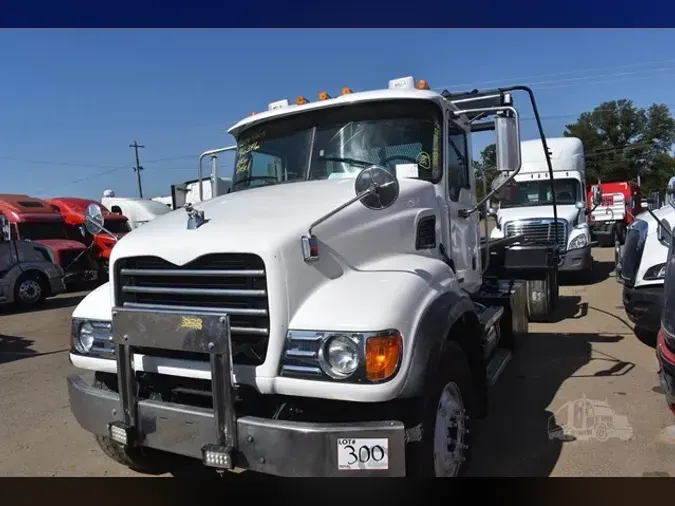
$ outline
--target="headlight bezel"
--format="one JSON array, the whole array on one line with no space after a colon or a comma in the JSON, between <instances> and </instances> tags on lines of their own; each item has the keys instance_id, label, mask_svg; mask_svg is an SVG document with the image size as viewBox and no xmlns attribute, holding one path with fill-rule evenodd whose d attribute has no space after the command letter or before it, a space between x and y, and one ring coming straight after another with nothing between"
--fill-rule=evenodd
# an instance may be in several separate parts
<instances>
[{"instance_id":1,"label":"headlight bezel","mask_svg":"<svg viewBox=\"0 0 675 506\"><path fill-rule=\"evenodd\" d=\"M586 248L589 244L588 237L584 234L579 234L571 240L569 244L568 251L573 250ZM578 242L584 242L580 245L576 244Z\"/></svg>"},{"instance_id":2,"label":"headlight bezel","mask_svg":"<svg viewBox=\"0 0 675 506\"><path fill-rule=\"evenodd\" d=\"M112 334L112 324L110 321L81 318L72 318L70 344L70 353L81 356L111 359L115 359L115 351ZM90 326L94 335L91 345L88 350L83 344L81 338L82 329L86 325Z\"/></svg>"},{"instance_id":3,"label":"headlight bezel","mask_svg":"<svg viewBox=\"0 0 675 506\"><path fill-rule=\"evenodd\" d=\"M667 267L667 262L656 264L647 269L643 278L646 281L653 281L664 280L665 278Z\"/></svg>"},{"instance_id":4,"label":"headlight bezel","mask_svg":"<svg viewBox=\"0 0 675 506\"><path fill-rule=\"evenodd\" d=\"M310 331L288 330L279 365L278 375L283 377L355 384L377 384L389 381L397 375L400 369L404 352L402 334L394 329L388 329L383 331L375 332ZM335 338L346 338L353 342L357 351L358 363L354 371L347 375L335 373L326 357L327 347ZM387 363L389 369L383 378L372 378L373 372L368 372L368 342L375 343L378 339L393 343L397 350L395 365L391 357Z\"/></svg>"}]
</instances>

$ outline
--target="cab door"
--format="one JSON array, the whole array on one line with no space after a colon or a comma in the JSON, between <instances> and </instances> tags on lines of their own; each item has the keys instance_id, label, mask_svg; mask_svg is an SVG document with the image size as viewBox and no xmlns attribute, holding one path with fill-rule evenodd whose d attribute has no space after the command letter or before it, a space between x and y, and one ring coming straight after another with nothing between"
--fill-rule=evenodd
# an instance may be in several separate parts
<instances>
[{"instance_id":1,"label":"cab door","mask_svg":"<svg viewBox=\"0 0 675 506\"><path fill-rule=\"evenodd\" d=\"M471 209L476 205L475 182L475 175L471 167L471 154L470 137L466 129L451 119L447 119L447 124L445 153L446 189L446 201L449 217L449 252L455 268L455 272L460 285L469 292L475 292L480 288L482 275L480 251L479 213L475 212L466 218L459 215L460 210Z\"/></svg>"}]
</instances>

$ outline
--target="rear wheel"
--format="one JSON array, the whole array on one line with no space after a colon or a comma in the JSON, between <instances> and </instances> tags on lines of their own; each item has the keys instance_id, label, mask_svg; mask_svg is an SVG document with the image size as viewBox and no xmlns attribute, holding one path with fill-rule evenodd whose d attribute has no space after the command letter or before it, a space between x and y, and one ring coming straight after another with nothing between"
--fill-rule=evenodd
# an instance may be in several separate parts
<instances>
[{"instance_id":1,"label":"rear wheel","mask_svg":"<svg viewBox=\"0 0 675 506\"><path fill-rule=\"evenodd\" d=\"M16 304L23 308L30 308L38 305L45 300L47 293L47 286L38 272L25 272L17 280L14 291L14 297Z\"/></svg>"},{"instance_id":2,"label":"rear wheel","mask_svg":"<svg viewBox=\"0 0 675 506\"><path fill-rule=\"evenodd\" d=\"M452 477L461 476L465 471L470 458L471 444L471 429L477 399L468 362L460 347L455 343L451 343L450 348L444 353L429 395L426 400L422 423L422 441L409 443L406 454L408 475L435 477Z\"/></svg>"},{"instance_id":3,"label":"rear wheel","mask_svg":"<svg viewBox=\"0 0 675 506\"><path fill-rule=\"evenodd\" d=\"M545 279L541 280L531 280L526 282L527 292L527 303L529 316L529 320L533 322L543 322L547 321L552 311L554 292L551 281L551 275L547 274ZM556 288L555 293L558 293Z\"/></svg>"}]
</instances>

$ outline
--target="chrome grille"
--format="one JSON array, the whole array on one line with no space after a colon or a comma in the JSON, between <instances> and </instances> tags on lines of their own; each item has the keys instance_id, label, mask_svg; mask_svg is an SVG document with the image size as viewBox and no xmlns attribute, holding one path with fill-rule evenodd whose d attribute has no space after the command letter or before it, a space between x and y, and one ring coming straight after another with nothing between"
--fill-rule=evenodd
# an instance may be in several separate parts
<instances>
[{"instance_id":1,"label":"chrome grille","mask_svg":"<svg viewBox=\"0 0 675 506\"><path fill-rule=\"evenodd\" d=\"M567 245L567 238L568 234L566 221L558 219L557 238L555 223L553 219L547 220L536 219L538 220L523 220L506 223L506 236L524 235L524 243L549 243L557 239L557 243L561 250L565 250Z\"/></svg>"},{"instance_id":2,"label":"chrome grille","mask_svg":"<svg viewBox=\"0 0 675 506\"><path fill-rule=\"evenodd\" d=\"M229 314L230 320L234 362L238 364L259 365L264 362L267 350L270 326L266 274L263 260L259 256L248 254L209 254L180 267L157 257L138 257L122 259L115 264L115 271L117 275L116 292L117 305L149 310L156 309L187 310L224 313ZM186 358L186 354L152 350L151 354L177 358ZM208 360L207 355L190 358Z\"/></svg>"}]
</instances>

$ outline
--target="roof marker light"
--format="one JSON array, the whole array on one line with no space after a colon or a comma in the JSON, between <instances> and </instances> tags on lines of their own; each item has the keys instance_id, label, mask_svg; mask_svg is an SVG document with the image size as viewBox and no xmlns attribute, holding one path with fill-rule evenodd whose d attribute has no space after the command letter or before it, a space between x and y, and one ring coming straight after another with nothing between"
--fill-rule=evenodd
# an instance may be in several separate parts
<instances>
[{"instance_id":1,"label":"roof marker light","mask_svg":"<svg viewBox=\"0 0 675 506\"><path fill-rule=\"evenodd\" d=\"M389 89L415 89L415 80L413 76L406 77L395 79L389 81Z\"/></svg>"},{"instance_id":2,"label":"roof marker light","mask_svg":"<svg viewBox=\"0 0 675 506\"><path fill-rule=\"evenodd\" d=\"M327 92L322 92L324 91L320 92L318 96L319 100L326 100L332 98Z\"/></svg>"},{"instance_id":3,"label":"roof marker light","mask_svg":"<svg viewBox=\"0 0 675 506\"><path fill-rule=\"evenodd\" d=\"M249 113L249 116L253 116L257 114L256 112L253 112Z\"/></svg>"},{"instance_id":4,"label":"roof marker light","mask_svg":"<svg viewBox=\"0 0 675 506\"><path fill-rule=\"evenodd\" d=\"M270 103L268 106L268 110L274 110L284 108L289 106L289 103L287 99L283 99L285 100L281 100L274 102Z\"/></svg>"},{"instance_id":5,"label":"roof marker light","mask_svg":"<svg viewBox=\"0 0 675 506\"><path fill-rule=\"evenodd\" d=\"M309 103L309 102L306 98L299 96L298 98L297 96L296 103L298 105L303 105Z\"/></svg>"},{"instance_id":6,"label":"roof marker light","mask_svg":"<svg viewBox=\"0 0 675 506\"><path fill-rule=\"evenodd\" d=\"M344 87L343 89L342 87L341 94L343 95L347 95L352 93L352 90L350 88L346 87Z\"/></svg>"},{"instance_id":7,"label":"roof marker light","mask_svg":"<svg viewBox=\"0 0 675 506\"><path fill-rule=\"evenodd\" d=\"M428 82L425 80L422 79L417 82L417 88L421 90L429 90L430 88Z\"/></svg>"}]
</instances>

